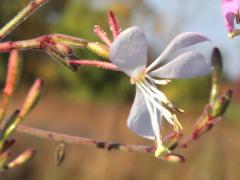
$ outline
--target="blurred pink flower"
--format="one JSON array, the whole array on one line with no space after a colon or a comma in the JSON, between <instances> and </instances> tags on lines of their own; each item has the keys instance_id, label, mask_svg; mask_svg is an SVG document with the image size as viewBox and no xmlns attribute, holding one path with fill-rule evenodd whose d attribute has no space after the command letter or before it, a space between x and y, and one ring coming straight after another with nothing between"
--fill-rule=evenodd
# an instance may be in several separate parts
<instances>
[{"instance_id":1,"label":"blurred pink flower","mask_svg":"<svg viewBox=\"0 0 240 180\"><path fill-rule=\"evenodd\" d=\"M225 25L229 33L229 37L232 38L235 36L240 35L240 30L236 29L235 28L235 22L234 22L236 19L236 23L240 23L240 15L239 17L240 11L240 0L222 0L222 13L223 11Z\"/></svg>"}]
</instances>

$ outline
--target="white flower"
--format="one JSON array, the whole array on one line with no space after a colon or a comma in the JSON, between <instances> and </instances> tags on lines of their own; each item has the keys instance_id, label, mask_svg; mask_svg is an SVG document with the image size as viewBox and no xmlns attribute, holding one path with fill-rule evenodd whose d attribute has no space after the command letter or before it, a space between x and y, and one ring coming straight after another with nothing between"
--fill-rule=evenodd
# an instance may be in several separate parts
<instances>
[{"instance_id":1,"label":"white flower","mask_svg":"<svg viewBox=\"0 0 240 180\"><path fill-rule=\"evenodd\" d=\"M180 79L185 78L192 78L210 73L211 67L202 54L192 51L187 51L183 52L171 61L160 67L159 67L166 59L187 47L201 42L208 41L208 38L198 33L189 32L178 35L166 48L160 56L147 67L147 42L143 31L138 27L131 27L122 32L114 41L110 48L110 58L113 63L118 66L118 68L129 76L132 84L136 84L136 96L129 115L127 124L130 129L140 136L152 140L156 140L157 144L157 150L155 153L156 157L169 152L168 149L163 146L162 139L163 118L172 125L176 131L181 128L182 128L176 117L177 116L168 109L177 110L160 90L158 90L157 85L164 85L168 83L169 79L176 78Z\"/></svg>"}]
</instances>

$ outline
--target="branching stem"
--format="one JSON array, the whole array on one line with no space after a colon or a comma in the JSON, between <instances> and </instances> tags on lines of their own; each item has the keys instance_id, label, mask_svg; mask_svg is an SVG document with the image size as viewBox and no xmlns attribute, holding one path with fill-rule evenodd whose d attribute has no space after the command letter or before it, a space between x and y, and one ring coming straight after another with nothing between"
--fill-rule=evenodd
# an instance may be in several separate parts
<instances>
[{"instance_id":1,"label":"branching stem","mask_svg":"<svg viewBox=\"0 0 240 180\"><path fill-rule=\"evenodd\" d=\"M85 146L99 148L107 150L114 150L112 149L132 152L153 153L154 153L154 148L151 146L133 145L123 144L119 143L102 141L94 139L67 135L59 133L52 132L29 127L25 126L19 125L17 129L19 132L37 137L41 138L55 141L59 142L63 142L68 144L72 144L85 145Z\"/></svg>"}]
</instances>

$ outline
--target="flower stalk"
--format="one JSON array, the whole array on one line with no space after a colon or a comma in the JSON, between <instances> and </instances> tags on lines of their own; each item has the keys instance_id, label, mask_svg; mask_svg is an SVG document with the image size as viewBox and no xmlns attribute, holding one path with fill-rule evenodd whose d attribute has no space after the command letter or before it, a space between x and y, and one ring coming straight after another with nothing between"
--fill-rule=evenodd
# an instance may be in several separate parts
<instances>
[{"instance_id":1,"label":"flower stalk","mask_svg":"<svg viewBox=\"0 0 240 180\"><path fill-rule=\"evenodd\" d=\"M3 27L0 30L0 40L4 38L5 37L19 25L27 19L33 13L40 7L47 3L50 0L33 0L29 2L27 6L26 6L11 20Z\"/></svg>"}]
</instances>

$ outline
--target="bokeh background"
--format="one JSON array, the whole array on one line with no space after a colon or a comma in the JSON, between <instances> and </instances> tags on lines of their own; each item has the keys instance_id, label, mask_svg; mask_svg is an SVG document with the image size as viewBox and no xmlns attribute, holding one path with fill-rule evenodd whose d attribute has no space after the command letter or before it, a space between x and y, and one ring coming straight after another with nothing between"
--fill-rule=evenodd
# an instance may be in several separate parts
<instances>
[{"instance_id":1,"label":"bokeh background","mask_svg":"<svg viewBox=\"0 0 240 180\"><path fill-rule=\"evenodd\" d=\"M110 8L119 18L123 29L136 24L145 30L149 43L149 59L155 59L171 39L178 34L185 31L195 31L205 33L212 41L212 45L201 46L200 50L204 52L209 56L212 46L217 46L221 48L223 54L225 66L223 80L221 87L222 91L231 88L235 90L234 98L223 122L206 136L196 142L186 149L179 151L186 156L187 160L186 164L170 164L145 154L120 152L115 151L111 152L79 146L67 146L67 155L63 165L57 168L54 158L54 153L57 143L17 133L13 136L18 140L15 149L15 153L21 152L28 147L33 147L37 149L37 155L35 159L25 166L0 174L0 179L9 180L15 179L36 180L124 179L202 179L216 180L223 179L240 179L240 144L238 139L239 133L239 101L240 63L239 56L240 38L228 40L221 13L220 0L172 0L168 1L158 0L87 0L53 0L40 9L8 36L5 40L19 40L32 38L46 34L59 33L72 35L94 41L99 41L93 32L93 27L96 23L107 30L107 12ZM111 72L96 68L90 67L81 68L77 73L72 73L56 63L48 56L42 52L34 51L25 51L20 54L24 62L21 83L11 105L9 113L22 104L28 88L36 77L41 77L45 82L44 92L39 104L24 124L35 127L69 134L134 144L150 144L152 143L134 135L126 126L126 121L134 94L134 87L130 85L128 77L121 73ZM204 77L191 80L177 80L162 89L174 103L185 110L184 114L179 117L185 128L184 132L188 134L207 102L210 88L210 77ZM29 0L1 0L0 13L0 25L2 26L18 12ZM0 53L0 87L4 85L8 53ZM75 50L79 57L86 59L94 59L99 58L85 50Z\"/></svg>"}]
</instances>

